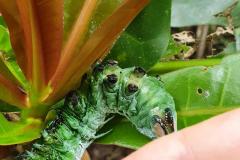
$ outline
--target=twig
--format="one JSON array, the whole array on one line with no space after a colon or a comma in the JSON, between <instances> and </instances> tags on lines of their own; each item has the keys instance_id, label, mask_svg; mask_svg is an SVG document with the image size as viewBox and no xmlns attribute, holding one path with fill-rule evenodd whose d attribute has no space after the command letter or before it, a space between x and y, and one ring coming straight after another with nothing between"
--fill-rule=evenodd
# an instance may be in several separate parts
<instances>
[{"instance_id":1,"label":"twig","mask_svg":"<svg viewBox=\"0 0 240 160\"><path fill-rule=\"evenodd\" d=\"M197 58L199 59L203 57L204 56L204 52L206 47L206 41L209 28L209 26L207 25L201 25L203 26L198 26L197 31L197 40L199 40L197 52Z\"/></svg>"}]
</instances>

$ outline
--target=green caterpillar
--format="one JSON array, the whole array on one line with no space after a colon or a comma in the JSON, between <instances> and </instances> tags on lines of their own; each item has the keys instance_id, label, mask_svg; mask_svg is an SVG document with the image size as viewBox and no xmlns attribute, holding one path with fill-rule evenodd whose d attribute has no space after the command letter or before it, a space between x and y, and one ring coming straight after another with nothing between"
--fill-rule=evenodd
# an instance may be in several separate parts
<instances>
[{"instance_id":1,"label":"green caterpillar","mask_svg":"<svg viewBox=\"0 0 240 160\"><path fill-rule=\"evenodd\" d=\"M26 151L17 157L17 159L24 160L80 160L85 150L94 140L103 135L97 135L97 133L106 122L110 119L112 114L119 114L126 117L129 121L135 125L138 131L147 136L153 138L171 133L176 130L176 113L173 98L163 89L163 83L156 78L155 77L147 76L142 68L137 67L122 69L119 67L115 61L108 61L106 65L100 64L96 65L92 72L83 80L79 89L70 93L66 98L64 106L55 110L57 115L55 120L49 123L46 128L42 133L42 137L38 141L34 143L30 151Z\"/></svg>"}]
</instances>

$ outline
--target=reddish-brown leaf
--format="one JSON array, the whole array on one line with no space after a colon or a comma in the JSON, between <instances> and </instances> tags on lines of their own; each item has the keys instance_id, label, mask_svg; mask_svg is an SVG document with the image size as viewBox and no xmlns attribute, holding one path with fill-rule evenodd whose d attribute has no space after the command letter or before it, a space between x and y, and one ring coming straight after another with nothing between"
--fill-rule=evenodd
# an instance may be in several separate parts
<instances>
[{"instance_id":1,"label":"reddish-brown leaf","mask_svg":"<svg viewBox=\"0 0 240 160\"><path fill-rule=\"evenodd\" d=\"M16 55L17 61L20 66L22 69L25 75L27 74L27 65L28 65L27 61L27 57L26 53L24 49L24 36L22 27L20 25L20 19L18 9L16 4L16 0L0 0L0 11L6 22L8 26L9 32L10 30L10 35L12 46Z\"/></svg>"},{"instance_id":2,"label":"reddish-brown leaf","mask_svg":"<svg viewBox=\"0 0 240 160\"><path fill-rule=\"evenodd\" d=\"M11 39L12 45L17 58L19 64L26 76L28 80L30 80L35 89L40 90L44 87L55 71L60 57L62 43L63 25L63 0L25 0L21 1L11 0L0 0L0 10L9 28Z\"/></svg>"},{"instance_id":3,"label":"reddish-brown leaf","mask_svg":"<svg viewBox=\"0 0 240 160\"><path fill-rule=\"evenodd\" d=\"M12 105L16 106L20 108L26 108L28 106L27 101L27 97L25 93L21 90L21 88L9 80L4 77L4 76L0 74L0 98L1 100L6 102Z\"/></svg>"},{"instance_id":4,"label":"reddish-brown leaf","mask_svg":"<svg viewBox=\"0 0 240 160\"><path fill-rule=\"evenodd\" d=\"M78 54L73 56L70 56L66 59L62 59L58 68L51 82L53 90L52 94L45 100L51 102L60 98L69 91L75 87L80 83L81 77L90 67L96 60L103 56L124 29L131 21L143 8L150 0L125 0L122 5L115 10L113 14L104 21L90 37L80 50Z\"/></svg>"},{"instance_id":5,"label":"reddish-brown leaf","mask_svg":"<svg viewBox=\"0 0 240 160\"><path fill-rule=\"evenodd\" d=\"M63 0L50 0L52 1L44 0L40 0L36 1L32 0L26 0L24 1L17 1L17 6L19 10L21 19L21 25L24 31L24 39L25 41L24 46L27 53L28 65L27 71L28 75L28 79L31 80L33 85L36 90L41 90L45 85L45 84L55 71L57 65L59 60L62 40L63 26Z\"/></svg>"},{"instance_id":6,"label":"reddish-brown leaf","mask_svg":"<svg viewBox=\"0 0 240 160\"><path fill-rule=\"evenodd\" d=\"M40 30L40 32L42 40L42 49L44 56L43 55L44 60L44 64L46 75L46 80L48 81L54 73L58 64L62 47L63 25L63 0L34 0L37 14L37 18Z\"/></svg>"}]
</instances>

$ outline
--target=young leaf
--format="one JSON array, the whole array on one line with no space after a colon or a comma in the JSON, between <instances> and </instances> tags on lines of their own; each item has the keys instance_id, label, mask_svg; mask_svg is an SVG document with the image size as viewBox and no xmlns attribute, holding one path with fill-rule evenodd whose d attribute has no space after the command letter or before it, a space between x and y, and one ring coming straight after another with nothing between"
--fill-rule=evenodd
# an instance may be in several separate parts
<instances>
[{"instance_id":1,"label":"young leaf","mask_svg":"<svg viewBox=\"0 0 240 160\"><path fill-rule=\"evenodd\" d=\"M123 30L130 22L148 2L148 0L126 0L116 9L114 11L111 16L105 19L103 23L101 23L99 27L94 31L84 45L82 46L77 55L69 53L70 56L66 58L61 58L60 64L51 82L51 86L53 87L53 91L49 98L46 101L59 99L70 90L78 85L80 81L82 76L96 60L103 56L106 52L112 45L115 40Z\"/></svg>"},{"instance_id":2,"label":"young leaf","mask_svg":"<svg viewBox=\"0 0 240 160\"><path fill-rule=\"evenodd\" d=\"M49 81L56 69L58 64L61 53L62 46L63 28L63 6L64 0L52 0L48 1L44 0L37 0L39 1L35 1L35 8L38 20L38 25L41 36L41 41L43 54L44 64L44 68L46 79L46 81Z\"/></svg>"},{"instance_id":3,"label":"young leaf","mask_svg":"<svg viewBox=\"0 0 240 160\"><path fill-rule=\"evenodd\" d=\"M27 64L29 63L26 63L27 57L27 55L24 48L24 35L22 27L20 25L20 19L18 9L15 1L0 0L0 11L7 25L10 32L10 35L12 46L16 55L16 58L19 65L22 69L25 75L27 74Z\"/></svg>"},{"instance_id":4,"label":"young leaf","mask_svg":"<svg viewBox=\"0 0 240 160\"><path fill-rule=\"evenodd\" d=\"M27 119L26 121L22 122L10 122L6 120L4 116L0 113L0 145L7 145L18 144L31 141L32 140L36 139L36 137L39 137L42 125L40 120L34 119Z\"/></svg>"},{"instance_id":5,"label":"young leaf","mask_svg":"<svg viewBox=\"0 0 240 160\"><path fill-rule=\"evenodd\" d=\"M72 0L66 0L68 1L64 1L64 45L70 38L71 33L72 37L76 37L82 39L82 41L86 41L89 37L96 29L101 23L104 20L113 13L113 11L121 5L124 0L114 0L94 1L86 1L82 0L78 1ZM80 32L76 32L79 34L81 33L82 36L77 36L73 34L73 29L75 28L81 30L87 30L84 34ZM87 10L84 10L83 6L87 7L90 3L93 11L94 12L91 12L89 7ZM78 40L76 45L81 48L82 43ZM87 13L89 14L84 14Z\"/></svg>"},{"instance_id":6,"label":"young leaf","mask_svg":"<svg viewBox=\"0 0 240 160\"><path fill-rule=\"evenodd\" d=\"M0 26L0 51L3 51L7 53L12 52L11 42L10 41L9 34L7 29L1 25Z\"/></svg>"},{"instance_id":7,"label":"young leaf","mask_svg":"<svg viewBox=\"0 0 240 160\"><path fill-rule=\"evenodd\" d=\"M54 72L59 60L61 47L62 38L63 20L63 0L44 1L46 0L35 1L29 0L31 1L17 1L17 6L20 12L21 24L23 28L25 41L24 45L27 56L27 61L28 65L27 76L30 80L35 90L41 91L44 87L47 81L51 77Z\"/></svg>"},{"instance_id":8,"label":"young leaf","mask_svg":"<svg viewBox=\"0 0 240 160\"><path fill-rule=\"evenodd\" d=\"M140 13L121 36L114 46L107 58L110 59L116 59L119 63L120 66L124 67L137 66L141 66L148 70L151 67L160 60L160 58L165 52L167 48L170 36L170 27L171 5L171 0L151 0L150 4Z\"/></svg>"}]
</instances>

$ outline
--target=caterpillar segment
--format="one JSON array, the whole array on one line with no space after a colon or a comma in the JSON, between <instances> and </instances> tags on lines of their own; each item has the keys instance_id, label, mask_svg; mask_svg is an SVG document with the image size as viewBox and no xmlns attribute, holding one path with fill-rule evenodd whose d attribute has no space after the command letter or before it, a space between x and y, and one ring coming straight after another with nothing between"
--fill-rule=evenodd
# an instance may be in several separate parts
<instances>
[{"instance_id":1,"label":"caterpillar segment","mask_svg":"<svg viewBox=\"0 0 240 160\"><path fill-rule=\"evenodd\" d=\"M136 128L139 132L151 138L154 138L168 134L176 131L176 112L173 98L164 88L164 84L155 77L148 76L142 67L135 67L123 69L119 67L116 61L111 60L103 64L97 64L93 70L87 74L86 78L82 82L80 88L68 94L62 107L55 109L57 114L55 120L51 121L42 132L41 138L33 144L31 150L25 152L17 157L18 160L80 160L85 150L94 140L103 135L97 135L98 132L109 119L109 115L119 114L127 118Z\"/></svg>"}]
</instances>

